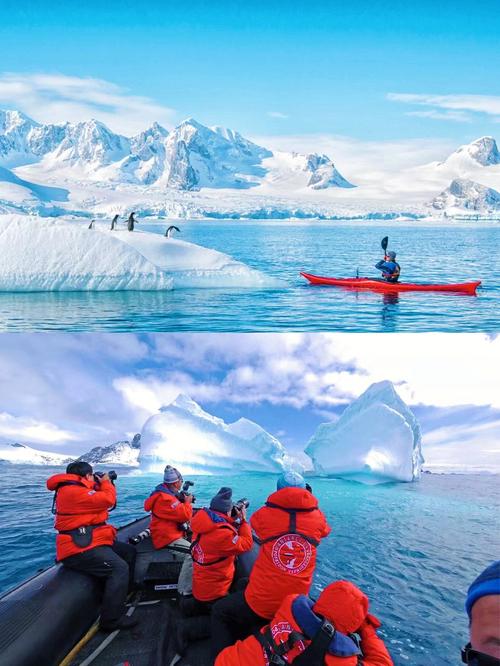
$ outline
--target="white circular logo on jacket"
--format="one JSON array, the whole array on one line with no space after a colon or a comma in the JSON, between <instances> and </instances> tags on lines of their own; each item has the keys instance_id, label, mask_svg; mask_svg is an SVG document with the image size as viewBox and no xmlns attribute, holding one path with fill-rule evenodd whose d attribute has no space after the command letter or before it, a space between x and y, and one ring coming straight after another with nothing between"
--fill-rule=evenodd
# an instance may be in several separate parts
<instances>
[{"instance_id":1,"label":"white circular logo on jacket","mask_svg":"<svg viewBox=\"0 0 500 666\"><path fill-rule=\"evenodd\" d=\"M289 573L293 575L301 573L308 565L311 559L312 553L312 547L310 543L300 535L296 534L288 534L279 538L274 544L272 550L272 560L275 566L282 571Z\"/></svg>"}]
</instances>

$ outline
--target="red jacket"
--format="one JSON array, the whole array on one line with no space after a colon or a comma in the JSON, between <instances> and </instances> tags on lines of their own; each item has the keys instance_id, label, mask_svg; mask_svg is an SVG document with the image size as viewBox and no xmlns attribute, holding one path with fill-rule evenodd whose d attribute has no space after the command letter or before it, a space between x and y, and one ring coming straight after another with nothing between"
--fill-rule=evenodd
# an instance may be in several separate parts
<instances>
[{"instance_id":1,"label":"red jacket","mask_svg":"<svg viewBox=\"0 0 500 666\"><path fill-rule=\"evenodd\" d=\"M48 479L46 483L48 490L57 492L55 506L56 514L54 527L59 531L68 531L79 527L104 523L108 518L108 510L116 504L116 489L110 481L106 480L99 484L74 474L56 474ZM114 527L109 524L94 528L90 545L85 547L77 547L70 534L58 534L56 538L56 557L58 561L62 560L72 555L100 546L114 544L116 532ZM58 485L69 481L72 485L64 485L58 489Z\"/></svg>"},{"instance_id":2,"label":"red jacket","mask_svg":"<svg viewBox=\"0 0 500 666\"><path fill-rule=\"evenodd\" d=\"M251 549L253 544L253 540L249 523L243 522L239 528L235 526L232 520L223 514L210 510L204 509L197 512L192 520L193 540L192 554L193 562L193 596L200 601L212 601L224 596L228 593L234 577L236 556Z\"/></svg>"},{"instance_id":3,"label":"red jacket","mask_svg":"<svg viewBox=\"0 0 500 666\"><path fill-rule=\"evenodd\" d=\"M179 538L183 538L185 534L185 530L181 527L182 523L190 520L192 516L192 507L191 503L180 501L173 492L169 491L165 484L159 484L150 496L145 500L144 505L145 510L152 512L150 527L152 540L154 547L158 549L168 545Z\"/></svg>"},{"instance_id":4,"label":"red jacket","mask_svg":"<svg viewBox=\"0 0 500 666\"><path fill-rule=\"evenodd\" d=\"M253 635L242 641L238 641L233 645L223 650L218 656L215 662L215 666L268 666L269 661L263 647ZM393 662L383 642L376 634L376 628L381 625L374 616L368 615L358 631L361 637L361 648L363 655L361 662L363 666L392 666ZM304 630L297 622L292 611L292 604L299 595L288 595L269 624L275 645L286 641L292 631L304 632ZM326 654L324 662L325 666L358 666L358 656L336 656L332 654ZM300 639L283 658L290 664L310 644L309 640L301 641ZM347 614L357 610L350 607L340 609ZM264 633L267 627L260 631Z\"/></svg>"},{"instance_id":5,"label":"red jacket","mask_svg":"<svg viewBox=\"0 0 500 666\"><path fill-rule=\"evenodd\" d=\"M271 619L285 597L291 593L308 594L312 580L316 559L316 548L322 538L326 537L331 531L324 515L318 508L317 499L307 490L295 487L288 487L277 491L269 496L266 505L253 514L250 521L258 539L261 543L260 551L251 573L248 586L245 591L245 599L254 612L264 618ZM295 532L291 523L295 514L296 523Z\"/></svg>"}]
</instances>

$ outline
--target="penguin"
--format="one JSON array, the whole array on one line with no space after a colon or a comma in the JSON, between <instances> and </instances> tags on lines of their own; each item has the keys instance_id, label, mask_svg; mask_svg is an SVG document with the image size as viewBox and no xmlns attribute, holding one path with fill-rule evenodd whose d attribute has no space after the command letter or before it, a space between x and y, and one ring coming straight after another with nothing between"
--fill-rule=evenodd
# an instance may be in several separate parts
<instances>
[{"instance_id":1,"label":"penguin","mask_svg":"<svg viewBox=\"0 0 500 666\"><path fill-rule=\"evenodd\" d=\"M136 212L131 212L127 221L127 225L128 231L134 231L134 226L137 221L134 217L135 213Z\"/></svg>"},{"instance_id":2,"label":"penguin","mask_svg":"<svg viewBox=\"0 0 500 666\"><path fill-rule=\"evenodd\" d=\"M117 213L113 218L111 224L110 230L114 230L116 225L117 225L118 220L119 216Z\"/></svg>"},{"instance_id":3,"label":"penguin","mask_svg":"<svg viewBox=\"0 0 500 666\"><path fill-rule=\"evenodd\" d=\"M94 229L94 225L95 221L94 218L92 221L91 219L90 225L89 223L88 229Z\"/></svg>"},{"instance_id":4,"label":"penguin","mask_svg":"<svg viewBox=\"0 0 500 666\"><path fill-rule=\"evenodd\" d=\"M168 227L164 235L166 236L164 237L170 238L172 235L174 230L180 233L180 229L176 226L172 225Z\"/></svg>"}]
</instances>

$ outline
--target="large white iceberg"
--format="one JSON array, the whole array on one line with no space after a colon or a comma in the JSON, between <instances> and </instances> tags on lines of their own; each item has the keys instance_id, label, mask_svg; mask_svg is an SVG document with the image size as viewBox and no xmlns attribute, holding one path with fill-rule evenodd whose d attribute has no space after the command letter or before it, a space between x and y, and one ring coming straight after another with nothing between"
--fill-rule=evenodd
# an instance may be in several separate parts
<instances>
[{"instance_id":1,"label":"large white iceberg","mask_svg":"<svg viewBox=\"0 0 500 666\"><path fill-rule=\"evenodd\" d=\"M421 450L421 434L420 427L414 415L398 394L390 381L383 381L372 385L344 411L338 421L320 425L304 451L312 459L314 471L317 475L342 477L366 483L377 483L391 481L411 482L419 478L423 461Z\"/></svg>"},{"instance_id":2,"label":"large white iceberg","mask_svg":"<svg viewBox=\"0 0 500 666\"><path fill-rule=\"evenodd\" d=\"M158 234L140 231L109 230L109 223L97 222L92 230L88 228L88 222L48 219L17 215L0 216L0 291L69 291L162 290L174 288L211 287L236 287L265 288L278 286L280 282L220 252Z\"/></svg>"},{"instance_id":3,"label":"large white iceberg","mask_svg":"<svg viewBox=\"0 0 500 666\"><path fill-rule=\"evenodd\" d=\"M172 403L162 408L160 412L150 417L143 427L141 435L141 449L139 460L141 470L148 471L161 472L167 463L178 467L183 474L203 474L255 472L278 473L288 466L289 460L281 443L257 424L244 418L230 424L204 411L197 403L187 396L179 395Z\"/></svg>"}]
</instances>

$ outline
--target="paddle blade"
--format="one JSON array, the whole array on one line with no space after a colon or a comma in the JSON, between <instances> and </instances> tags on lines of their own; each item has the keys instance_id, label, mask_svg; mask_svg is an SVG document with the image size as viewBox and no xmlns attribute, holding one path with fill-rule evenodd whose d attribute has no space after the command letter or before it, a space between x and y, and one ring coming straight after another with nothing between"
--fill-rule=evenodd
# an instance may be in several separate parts
<instances>
[{"instance_id":1,"label":"paddle blade","mask_svg":"<svg viewBox=\"0 0 500 666\"><path fill-rule=\"evenodd\" d=\"M381 242L381 246L384 251L384 253L387 249L388 243L388 236L387 236L383 238Z\"/></svg>"}]
</instances>

